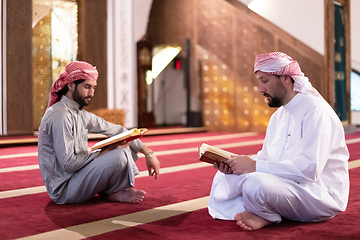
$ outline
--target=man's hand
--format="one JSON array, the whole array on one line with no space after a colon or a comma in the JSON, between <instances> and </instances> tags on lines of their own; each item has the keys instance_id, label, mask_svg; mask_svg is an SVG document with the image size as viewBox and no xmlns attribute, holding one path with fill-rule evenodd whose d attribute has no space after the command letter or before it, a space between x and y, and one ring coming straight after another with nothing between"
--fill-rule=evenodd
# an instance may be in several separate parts
<instances>
[{"instance_id":1,"label":"man's hand","mask_svg":"<svg viewBox=\"0 0 360 240\"><path fill-rule=\"evenodd\" d=\"M130 142L126 142L126 140L122 140L122 141L111 144L101 149L101 151L98 155L97 157L98 157L117 148L119 147L121 148L125 148L129 146L130 144Z\"/></svg>"},{"instance_id":2,"label":"man's hand","mask_svg":"<svg viewBox=\"0 0 360 240\"><path fill-rule=\"evenodd\" d=\"M140 150L140 152L144 154L145 156L147 168L148 168L149 176L154 176L155 180L157 180L160 173L160 163L159 161L150 148L148 148L145 144Z\"/></svg>"},{"instance_id":3,"label":"man's hand","mask_svg":"<svg viewBox=\"0 0 360 240\"><path fill-rule=\"evenodd\" d=\"M232 171L232 173L236 175L240 175L256 171L256 161L245 155L237 155L239 156L235 156L226 161Z\"/></svg>"},{"instance_id":4,"label":"man's hand","mask_svg":"<svg viewBox=\"0 0 360 240\"><path fill-rule=\"evenodd\" d=\"M233 172L229 166L228 164L224 163L216 164L218 163L214 162L214 168L217 169L221 172L225 174L232 174Z\"/></svg>"},{"instance_id":5,"label":"man's hand","mask_svg":"<svg viewBox=\"0 0 360 240\"><path fill-rule=\"evenodd\" d=\"M160 173L160 163L155 155L154 155L151 157L146 158L146 164L148 169L149 175L150 176L154 176L155 180L157 180Z\"/></svg>"}]
</instances>

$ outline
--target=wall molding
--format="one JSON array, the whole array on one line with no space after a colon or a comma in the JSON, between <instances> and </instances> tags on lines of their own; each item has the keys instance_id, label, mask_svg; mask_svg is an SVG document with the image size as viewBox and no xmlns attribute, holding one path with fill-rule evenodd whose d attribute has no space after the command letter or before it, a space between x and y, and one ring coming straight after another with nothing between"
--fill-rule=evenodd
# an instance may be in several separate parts
<instances>
[{"instance_id":1,"label":"wall molding","mask_svg":"<svg viewBox=\"0 0 360 240\"><path fill-rule=\"evenodd\" d=\"M108 38L107 42L108 48L107 52L108 64L108 109L123 109L125 112L125 127L129 128L137 126L137 88L136 65L136 52L134 36L134 30L132 26L134 26L134 2L131 0L124 0L120 1L114 0L107 0L108 16L107 21Z\"/></svg>"},{"instance_id":2,"label":"wall molding","mask_svg":"<svg viewBox=\"0 0 360 240\"><path fill-rule=\"evenodd\" d=\"M6 119L6 69L6 0L1 0L1 42L0 51L1 55L0 62L0 71L1 75L0 88L0 102L1 100L0 109L0 135L5 135L7 134Z\"/></svg>"}]
</instances>

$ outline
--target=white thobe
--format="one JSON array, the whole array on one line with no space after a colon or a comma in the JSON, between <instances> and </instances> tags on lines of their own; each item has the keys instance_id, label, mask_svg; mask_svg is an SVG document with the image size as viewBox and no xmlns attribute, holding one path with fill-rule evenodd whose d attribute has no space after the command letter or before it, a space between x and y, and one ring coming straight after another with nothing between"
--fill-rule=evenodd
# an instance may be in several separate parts
<instances>
[{"instance_id":1,"label":"white thobe","mask_svg":"<svg viewBox=\"0 0 360 240\"><path fill-rule=\"evenodd\" d=\"M106 195L130 188L134 186L134 178L139 172L134 161L138 159L137 153L144 145L141 141L137 139L131 142L129 147L125 149L118 148L98 157L99 151L88 153L88 133L93 133L104 134L108 136L112 136L127 130L126 128L109 122L91 113L79 108L79 104L63 95L61 100L53 105L48 109L43 117L39 128L38 147L38 158L40 171L49 196L57 203L73 203L86 201L97 193L103 193Z\"/></svg>"},{"instance_id":2,"label":"white thobe","mask_svg":"<svg viewBox=\"0 0 360 240\"><path fill-rule=\"evenodd\" d=\"M256 172L241 175L225 174L218 171L215 176L213 181L208 208L212 218L233 220L236 214L246 210L273 222L281 222L281 217L301 221L320 221L331 218L346 209L349 193L349 184L348 163L349 155L345 140L343 127L338 117L328 103L321 97L299 93L288 103L281 107L271 116L262 149L253 158L256 162Z\"/></svg>"}]
</instances>

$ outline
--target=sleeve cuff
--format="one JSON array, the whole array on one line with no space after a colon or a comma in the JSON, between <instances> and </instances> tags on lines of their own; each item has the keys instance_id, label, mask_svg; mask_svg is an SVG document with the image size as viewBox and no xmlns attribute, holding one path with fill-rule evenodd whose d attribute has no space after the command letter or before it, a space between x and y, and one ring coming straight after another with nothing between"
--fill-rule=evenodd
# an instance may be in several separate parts
<instances>
[{"instance_id":1,"label":"sleeve cuff","mask_svg":"<svg viewBox=\"0 0 360 240\"><path fill-rule=\"evenodd\" d=\"M144 145L144 144L141 140L137 139L133 140L130 144L130 146L133 150L133 152L134 150L137 154L140 150Z\"/></svg>"},{"instance_id":2,"label":"sleeve cuff","mask_svg":"<svg viewBox=\"0 0 360 240\"><path fill-rule=\"evenodd\" d=\"M261 160L257 160L256 163L256 172L259 172L270 173L270 162Z\"/></svg>"}]
</instances>

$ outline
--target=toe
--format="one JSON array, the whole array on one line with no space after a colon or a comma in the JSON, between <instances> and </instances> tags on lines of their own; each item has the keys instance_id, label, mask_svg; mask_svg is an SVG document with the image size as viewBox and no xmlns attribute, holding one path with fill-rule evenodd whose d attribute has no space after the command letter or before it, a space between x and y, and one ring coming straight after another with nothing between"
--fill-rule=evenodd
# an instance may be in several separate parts
<instances>
[{"instance_id":1,"label":"toe","mask_svg":"<svg viewBox=\"0 0 360 240\"><path fill-rule=\"evenodd\" d=\"M234 218L235 221L238 221L242 220L242 215L243 214L239 213L235 215Z\"/></svg>"}]
</instances>

